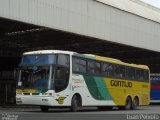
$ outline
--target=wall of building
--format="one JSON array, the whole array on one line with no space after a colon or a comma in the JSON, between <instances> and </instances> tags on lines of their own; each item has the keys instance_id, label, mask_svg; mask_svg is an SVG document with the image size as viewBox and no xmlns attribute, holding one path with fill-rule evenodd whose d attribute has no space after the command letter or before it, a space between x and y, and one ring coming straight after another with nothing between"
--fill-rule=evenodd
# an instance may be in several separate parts
<instances>
[{"instance_id":1,"label":"wall of building","mask_svg":"<svg viewBox=\"0 0 160 120\"><path fill-rule=\"evenodd\" d=\"M0 0L0 17L17 20L42 26L50 27L51 28L70 32L87 36L89 36L105 40L124 44L133 46L147 49L156 51L160 51L160 46L159 48L160 40L160 23L152 21L133 14L128 12L123 11L121 10L96 1L97 0ZM143 6L142 9L143 11Z\"/></svg>"}]
</instances>

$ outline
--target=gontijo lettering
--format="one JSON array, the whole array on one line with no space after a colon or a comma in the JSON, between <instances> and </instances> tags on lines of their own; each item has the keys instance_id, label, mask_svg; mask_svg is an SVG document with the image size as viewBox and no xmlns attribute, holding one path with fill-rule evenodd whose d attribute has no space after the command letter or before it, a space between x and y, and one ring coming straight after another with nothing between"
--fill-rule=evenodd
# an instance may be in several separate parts
<instances>
[{"instance_id":1,"label":"gontijo lettering","mask_svg":"<svg viewBox=\"0 0 160 120\"><path fill-rule=\"evenodd\" d=\"M132 82L125 81L111 80L110 84L112 85L110 86L123 87L132 87Z\"/></svg>"}]
</instances>

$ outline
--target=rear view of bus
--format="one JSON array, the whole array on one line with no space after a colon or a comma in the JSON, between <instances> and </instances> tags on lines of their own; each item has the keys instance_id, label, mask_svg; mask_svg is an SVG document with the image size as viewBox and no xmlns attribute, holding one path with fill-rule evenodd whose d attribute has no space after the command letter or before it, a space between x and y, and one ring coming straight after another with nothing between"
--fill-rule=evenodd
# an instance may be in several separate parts
<instances>
[{"instance_id":1,"label":"rear view of bus","mask_svg":"<svg viewBox=\"0 0 160 120\"><path fill-rule=\"evenodd\" d=\"M152 74L150 75L151 83L151 88L150 101L152 103L160 103L160 74Z\"/></svg>"}]
</instances>

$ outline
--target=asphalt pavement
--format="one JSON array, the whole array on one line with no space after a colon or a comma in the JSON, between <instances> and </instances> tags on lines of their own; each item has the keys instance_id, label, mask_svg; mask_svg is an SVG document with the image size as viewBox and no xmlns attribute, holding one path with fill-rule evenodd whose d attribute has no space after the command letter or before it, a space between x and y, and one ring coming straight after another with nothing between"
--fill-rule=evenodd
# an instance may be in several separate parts
<instances>
[{"instance_id":1,"label":"asphalt pavement","mask_svg":"<svg viewBox=\"0 0 160 120\"><path fill-rule=\"evenodd\" d=\"M119 109L115 107L115 108L104 111L100 111L95 107L85 107L81 108L78 112L74 113L75 112L70 112L69 109L65 108L66 109L51 109L47 112L41 112L41 110L36 106L6 106L0 107L0 120L139 120L159 120L160 118L160 105L149 105L151 106L146 106L138 107L138 109L136 110L119 110Z\"/></svg>"}]
</instances>

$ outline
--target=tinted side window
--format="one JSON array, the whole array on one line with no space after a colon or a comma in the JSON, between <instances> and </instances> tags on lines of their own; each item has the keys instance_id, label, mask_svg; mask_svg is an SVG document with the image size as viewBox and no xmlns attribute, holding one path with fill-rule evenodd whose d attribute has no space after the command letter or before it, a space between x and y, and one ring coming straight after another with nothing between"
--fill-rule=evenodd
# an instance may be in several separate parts
<instances>
[{"instance_id":1,"label":"tinted side window","mask_svg":"<svg viewBox=\"0 0 160 120\"><path fill-rule=\"evenodd\" d=\"M118 78L124 78L125 76L125 66L123 66L115 64L107 63L103 63L102 66L102 74L108 76Z\"/></svg>"},{"instance_id":2,"label":"tinted side window","mask_svg":"<svg viewBox=\"0 0 160 120\"><path fill-rule=\"evenodd\" d=\"M149 80L149 71L148 70L144 70L144 81L148 82Z\"/></svg>"},{"instance_id":3,"label":"tinted side window","mask_svg":"<svg viewBox=\"0 0 160 120\"><path fill-rule=\"evenodd\" d=\"M136 80L148 82L149 80L149 71L147 70L140 69L136 69Z\"/></svg>"},{"instance_id":4,"label":"tinted side window","mask_svg":"<svg viewBox=\"0 0 160 120\"><path fill-rule=\"evenodd\" d=\"M120 65L114 65L115 67L114 66L115 71L115 75L113 75L117 78L124 78L125 76L125 67Z\"/></svg>"},{"instance_id":5,"label":"tinted side window","mask_svg":"<svg viewBox=\"0 0 160 120\"><path fill-rule=\"evenodd\" d=\"M144 70L138 69L136 69L136 80L143 81L144 81Z\"/></svg>"},{"instance_id":6,"label":"tinted side window","mask_svg":"<svg viewBox=\"0 0 160 120\"><path fill-rule=\"evenodd\" d=\"M78 58L73 57L72 61L73 59L73 72L75 72L86 73L86 61Z\"/></svg>"},{"instance_id":7,"label":"tinted side window","mask_svg":"<svg viewBox=\"0 0 160 120\"><path fill-rule=\"evenodd\" d=\"M113 69L113 64L109 63L102 63L102 73L103 75L112 77L114 72Z\"/></svg>"},{"instance_id":8,"label":"tinted side window","mask_svg":"<svg viewBox=\"0 0 160 120\"><path fill-rule=\"evenodd\" d=\"M59 92L65 89L66 89L67 85L68 87L69 77L69 69L66 67L60 67L62 66L58 67L60 66L56 67L55 72L55 78L54 82L55 92Z\"/></svg>"},{"instance_id":9,"label":"tinted side window","mask_svg":"<svg viewBox=\"0 0 160 120\"><path fill-rule=\"evenodd\" d=\"M88 61L88 73L91 74L100 74L100 63L93 61Z\"/></svg>"},{"instance_id":10,"label":"tinted side window","mask_svg":"<svg viewBox=\"0 0 160 120\"><path fill-rule=\"evenodd\" d=\"M126 78L129 79L135 79L135 68L130 67L126 67Z\"/></svg>"},{"instance_id":11,"label":"tinted side window","mask_svg":"<svg viewBox=\"0 0 160 120\"><path fill-rule=\"evenodd\" d=\"M58 55L57 62L58 65L62 65L68 67L69 67L69 55Z\"/></svg>"}]
</instances>

